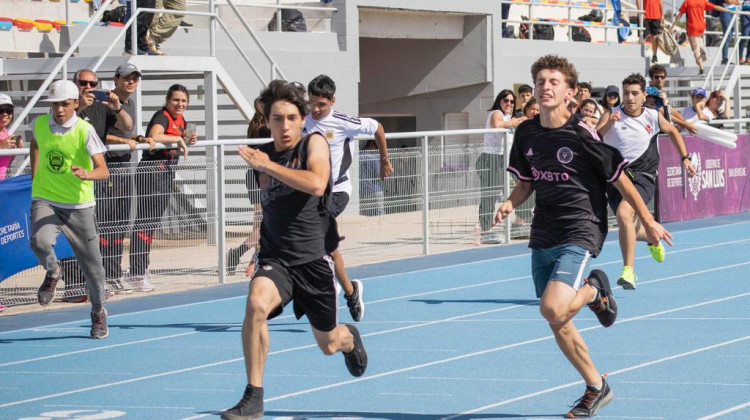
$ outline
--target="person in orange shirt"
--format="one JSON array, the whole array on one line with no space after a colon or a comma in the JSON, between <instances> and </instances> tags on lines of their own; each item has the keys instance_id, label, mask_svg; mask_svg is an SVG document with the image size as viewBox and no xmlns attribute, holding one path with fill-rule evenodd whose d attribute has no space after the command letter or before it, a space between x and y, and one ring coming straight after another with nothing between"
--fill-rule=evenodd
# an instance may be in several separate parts
<instances>
[{"instance_id":1,"label":"person in orange shirt","mask_svg":"<svg viewBox=\"0 0 750 420\"><path fill-rule=\"evenodd\" d=\"M685 0L679 9L680 13L675 19L669 30L671 34L674 30L677 22L681 19L683 15L687 15L687 34L689 42L699 68L699 75L704 75L703 61L707 59L702 38L701 37L706 28L705 11L717 10L722 12L731 13L737 13L736 10L732 10L713 4L706 0Z\"/></svg>"},{"instance_id":2,"label":"person in orange shirt","mask_svg":"<svg viewBox=\"0 0 750 420\"><path fill-rule=\"evenodd\" d=\"M643 23L645 28L644 35L646 40L650 40L652 48L652 64L658 62L657 56L659 45L659 36L662 32L662 29L664 18L661 0L638 0L638 8L641 9L641 2L643 1L644 19Z\"/></svg>"}]
</instances>

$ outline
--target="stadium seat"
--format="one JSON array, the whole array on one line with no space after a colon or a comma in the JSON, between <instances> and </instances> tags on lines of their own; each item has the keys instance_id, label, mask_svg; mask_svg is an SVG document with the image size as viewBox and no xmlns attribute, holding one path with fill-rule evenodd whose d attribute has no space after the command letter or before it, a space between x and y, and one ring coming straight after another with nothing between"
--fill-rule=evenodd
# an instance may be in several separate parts
<instances>
[{"instance_id":1,"label":"stadium seat","mask_svg":"<svg viewBox=\"0 0 750 420\"><path fill-rule=\"evenodd\" d=\"M15 25L17 29L24 31L31 31L34 27L33 23L23 20L15 19L14 22L14 27Z\"/></svg>"},{"instance_id":2,"label":"stadium seat","mask_svg":"<svg viewBox=\"0 0 750 420\"><path fill-rule=\"evenodd\" d=\"M36 19L35 21L39 23L52 25L51 26L55 29L59 31L62 25L56 21L52 21L44 19Z\"/></svg>"},{"instance_id":3,"label":"stadium seat","mask_svg":"<svg viewBox=\"0 0 750 420\"><path fill-rule=\"evenodd\" d=\"M2 21L0 21L0 30L4 31L8 31L12 29L13 26L12 22Z\"/></svg>"}]
</instances>

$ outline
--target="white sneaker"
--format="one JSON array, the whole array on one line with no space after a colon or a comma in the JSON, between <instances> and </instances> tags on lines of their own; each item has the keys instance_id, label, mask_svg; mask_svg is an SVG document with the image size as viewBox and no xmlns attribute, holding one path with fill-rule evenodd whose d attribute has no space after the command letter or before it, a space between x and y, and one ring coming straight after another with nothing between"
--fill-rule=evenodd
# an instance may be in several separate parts
<instances>
[{"instance_id":1,"label":"white sneaker","mask_svg":"<svg viewBox=\"0 0 750 420\"><path fill-rule=\"evenodd\" d=\"M482 233L480 243L483 244L500 244L501 242L501 238L499 233L493 232L485 232L487 233Z\"/></svg>"},{"instance_id":2,"label":"white sneaker","mask_svg":"<svg viewBox=\"0 0 750 420\"><path fill-rule=\"evenodd\" d=\"M129 278L129 281L132 285L137 291L145 292L149 292L154 290L154 288L150 282L148 273L141 276L136 275Z\"/></svg>"}]
</instances>

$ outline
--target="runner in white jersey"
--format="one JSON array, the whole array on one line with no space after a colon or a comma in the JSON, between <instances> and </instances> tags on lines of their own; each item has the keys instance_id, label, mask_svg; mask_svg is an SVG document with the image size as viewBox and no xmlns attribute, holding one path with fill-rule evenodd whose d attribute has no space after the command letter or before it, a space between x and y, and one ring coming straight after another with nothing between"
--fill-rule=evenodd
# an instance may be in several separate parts
<instances>
[{"instance_id":1,"label":"runner in white jersey","mask_svg":"<svg viewBox=\"0 0 750 420\"><path fill-rule=\"evenodd\" d=\"M393 169L389 160L384 129L375 119L352 117L334 110L336 85L333 80L324 74L313 79L308 86L310 113L307 117L303 129L303 133L321 132L329 143L332 164L331 173L334 185L329 207L335 217L342 213L348 203L352 188L349 170L353 160L355 145L355 135L374 135L380 156L380 175L381 179L393 174ZM335 275L344 292L350 314L355 321L360 321L364 314L363 286L360 280L349 281L341 252L337 249L330 254L335 264Z\"/></svg>"},{"instance_id":2,"label":"runner in white jersey","mask_svg":"<svg viewBox=\"0 0 750 420\"><path fill-rule=\"evenodd\" d=\"M623 103L604 113L597 127L597 131L602 134L604 142L618 149L628 163L624 170L636 188L644 202L648 204L653 199L656 189L656 177L659 160L657 140L660 131L668 135L682 158L683 165L689 176L693 176L695 172L683 140L677 129L657 110L644 108L646 81L640 74L632 74L623 81ZM619 239L624 267L618 282L625 290L635 290L637 279L634 270L635 248L635 240L646 241L645 229L640 222L635 220L635 210L621 195L616 188L608 188L607 194L610 207L617 217L619 229ZM658 262L663 262L666 253L662 244L648 245L652 257Z\"/></svg>"}]
</instances>

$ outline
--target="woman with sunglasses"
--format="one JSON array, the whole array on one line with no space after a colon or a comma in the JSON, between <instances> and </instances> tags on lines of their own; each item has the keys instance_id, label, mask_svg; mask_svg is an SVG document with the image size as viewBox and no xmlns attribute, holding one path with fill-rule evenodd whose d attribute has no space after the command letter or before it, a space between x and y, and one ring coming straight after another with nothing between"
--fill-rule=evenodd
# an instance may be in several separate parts
<instances>
[{"instance_id":1,"label":"woman with sunglasses","mask_svg":"<svg viewBox=\"0 0 750 420\"><path fill-rule=\"evenodd\" d=\"M172 147L150 151L144 151L136 173L137 213L130 243L130 281L134 287L141 291L153 291L147 272L150 259L149 257L154 233L167 206L174 188L174 174L181 151L186 159L188 155L187 146L195 144L198 135L186 132L186 122L183 115L189 103L189 94L186 87L177 83L170 87L167 94L165 106L153 115L147 127L147 136L158 142Z\"/></svg>"},{"instance_id":2,"label":"woman with sunglasses","mask_svg":"<svg viewBox=\"0 0 750 420\"><path fill-rule=\"evenodd\" d=\"M481 233L480 240L481 244L496 244L500 242L500 234L491 232L492 222L495 211L495 202L499 197L501 187L504 181L504 172L502 155L504 148L503 140L505 137L505 133L485 133L483 137L484 145L483 150L476 162L476 166L480 179L480 193L479 218ZM528 118L524 116L514 119L516 97L512 90L504 89L496 97L492 107L488 111L486 128L501 128L513 130L522 122Z\"/></svg>"},{"instance_id":3,"label":"woman with sunglasses","mask_svg":"<svg viewBox=\"0 0 750 420\"><path fill-rule=\"evenodd\" d=\"M0 149L6 149L23 148L23 138L19 135L10 136L7 129L12 123L14 115L14 106L10 97L5 94L0 94ZM8 170L13 160L14 156L0 156L0 180L5 179Z\"/></svg>"}]
</instances>

